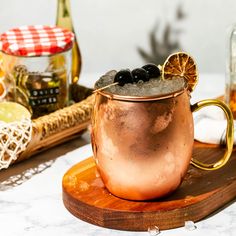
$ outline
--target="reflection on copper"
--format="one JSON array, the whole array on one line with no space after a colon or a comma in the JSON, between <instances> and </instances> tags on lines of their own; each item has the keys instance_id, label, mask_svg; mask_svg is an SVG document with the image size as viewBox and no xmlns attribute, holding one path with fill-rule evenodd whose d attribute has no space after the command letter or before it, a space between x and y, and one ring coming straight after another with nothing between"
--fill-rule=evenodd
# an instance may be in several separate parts
<instances>
[{"instance_id":1,"label":"reflection on copper","mask_svg":"<svg viewBox=\"0 0 236 236\"><path fill-rule=\"evenodd\" d=\"M134 97L108 94L104 91L99 91L96 95L95 103L92 118L92 127L91 138L95 161L104 183L110 192L119 197L134 200L146 200L161 197L168 194L177 188L180 184L188 168L191 159L193 143L193 120L189 100L189 93L186 88L171 94L167 94L163 96L141 97Z\"/></svg>"}]
</instances>

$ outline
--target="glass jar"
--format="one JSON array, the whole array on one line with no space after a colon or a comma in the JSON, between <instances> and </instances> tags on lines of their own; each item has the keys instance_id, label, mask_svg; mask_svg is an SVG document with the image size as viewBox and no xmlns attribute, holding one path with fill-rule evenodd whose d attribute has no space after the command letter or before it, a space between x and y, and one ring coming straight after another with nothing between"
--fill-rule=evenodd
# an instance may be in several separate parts
<instances>
[{"instance_id":1,"label":"glass jar","mask_svg":"<svg viewBox=\"0 0 236 236\"><path fill-rule=\"evenodd\" d=\"M32 113L32 119L49 113L68 105L69 97L69 84L71 80L71 70L72 56L71 51L73 43L73 33L59 27L39 26L28 26L12 30L5 33L5 37L7 37L2 45L2 69L5 75L5 85L7 89L6 99L18 102L27 107ZM14 39L18 37L18 42Z\"/></svg>"}]
</instances>

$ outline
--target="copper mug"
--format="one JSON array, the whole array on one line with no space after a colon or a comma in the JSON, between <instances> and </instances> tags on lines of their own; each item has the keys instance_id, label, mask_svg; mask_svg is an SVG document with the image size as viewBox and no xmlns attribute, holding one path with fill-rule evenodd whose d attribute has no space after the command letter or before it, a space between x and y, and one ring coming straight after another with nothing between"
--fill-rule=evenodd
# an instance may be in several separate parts
<instances>
[{"instance_id":1,"label":"copper mug","mask_svg":"<svg viewBox=\"0 0 236 236\"><path fill-rule=\"evenodd\" d=\"M92 127L91 138L94 156L98 170L105 185L111 193L121 198L133 200L147 200L162 197L174 191L181 183L188 169L190 163L201 169L210 170L214 170L219 168L226 164L232 152L233 146L233 118L230 109L222 102L218 100L205 100L198 102L194 105L190 105L190 95L186 85L184 88L173 93L162 95L142 97L126 96L111 94L105 91L98 91L95 96L95 103L92 116ZM209 105L214 105L219 107L224 111L227 120L226 141L226 150L224 156L218 162L211 164L206 164L192 158L192 152L194 140L194 130L192 112Z\"/></svg>"}]
</instances>

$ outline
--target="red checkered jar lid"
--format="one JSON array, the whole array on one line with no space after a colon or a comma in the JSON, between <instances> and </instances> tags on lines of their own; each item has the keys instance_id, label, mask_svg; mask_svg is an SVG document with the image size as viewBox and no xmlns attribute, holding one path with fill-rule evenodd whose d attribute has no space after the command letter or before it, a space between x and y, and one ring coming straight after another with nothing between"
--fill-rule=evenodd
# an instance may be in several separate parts
<instances>
[{"instance_id":1,"label":"red checkered jar lid","mask_svg":"<svg viewBox=\"0 0 236 236\"><path fill-rule=\"evenodd\" d=\"M63 52L71 48L73 44L74 37L73 33L65 29L59 27L53 26L48 26L37 25L33 26L24 26L17 28L12 29L4 33L0 37L0 50L5 53L16 56L46 56L55 54Z\"/></svg>"}]
</instances>

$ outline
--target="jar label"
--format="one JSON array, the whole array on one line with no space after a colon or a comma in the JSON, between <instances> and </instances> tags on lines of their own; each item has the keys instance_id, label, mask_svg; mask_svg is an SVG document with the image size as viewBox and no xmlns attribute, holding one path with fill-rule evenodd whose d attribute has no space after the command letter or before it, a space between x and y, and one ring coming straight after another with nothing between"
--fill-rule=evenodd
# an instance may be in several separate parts
<instances>
[{"instance_id":1,"label":"jar label","mask_svg":"<svg viewBox=\"0 0 236 236\"><path fill-rule=\"evenodd\" d=\"M32 106L37 106L50 104L54 104L58 102L57 95L58 95L60 91L59 87L53 87L55 88L39 89L30 90L30 95L29 99L31 107Z\"/></svg>"},{"instance_id":2,"label":"jar label","mask_svg":"<svg viewBox=\"0 0 236 236\"><path fill-rule=\"evenodd\" d=\"M22 104L30 110L32 114L32 118L36 118L43 115L53 112L66 106L68 101L68 95L67 72L66 68L55 69L52 71L46 71L42 72L34 71L29 71L27 67L19 64L14 67L8 78L12 77L15 81L15 93L16 94L12 93L16 101Z\"/></svg>"}]
</instances>

